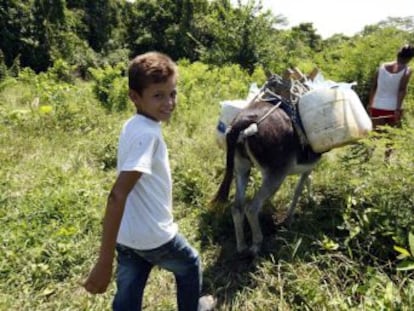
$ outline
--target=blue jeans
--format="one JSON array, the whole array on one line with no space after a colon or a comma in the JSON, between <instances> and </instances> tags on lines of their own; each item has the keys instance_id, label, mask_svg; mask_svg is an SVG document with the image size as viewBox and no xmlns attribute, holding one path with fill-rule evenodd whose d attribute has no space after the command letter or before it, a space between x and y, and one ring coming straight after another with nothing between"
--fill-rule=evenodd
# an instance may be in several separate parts
<instances>
[{"instance_id":1,"label":"blue jeans","mask_svg":"<svg viewBox=\"0 0 414 311\"><path fill-rule=\"evenodd\" d=\"M197 311L199 298L201 290L201 263L197 251L193 249L182 235L177 234L172 240L161 246L155 249L149 250L137 250L118 244L116 248L118 253L117 260L118 264L117 271L117 291L113 303L113 310L118 311L140 311L142 307L142 299L145 286L151 270L154 266L158 266L174 273L177 287L177 302L179 311Z\"/></svg>"}]
</instances>

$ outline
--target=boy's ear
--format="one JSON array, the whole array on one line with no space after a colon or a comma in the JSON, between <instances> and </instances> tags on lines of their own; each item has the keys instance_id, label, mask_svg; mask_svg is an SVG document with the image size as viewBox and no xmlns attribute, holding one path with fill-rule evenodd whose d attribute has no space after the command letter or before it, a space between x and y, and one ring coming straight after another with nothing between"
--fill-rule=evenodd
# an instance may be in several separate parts
<instances>
[{"instance_id":1,"label":"boy's ear","mask_svg":"<svg viewBox=\"0 0 414 311\"><path fill-rule=\"evenodd\" d=\"M139 95L135 90L129 89L128 93L129 97L130 98L132 102L136 103L139 99Z\"/></svg>"}]
</instances>

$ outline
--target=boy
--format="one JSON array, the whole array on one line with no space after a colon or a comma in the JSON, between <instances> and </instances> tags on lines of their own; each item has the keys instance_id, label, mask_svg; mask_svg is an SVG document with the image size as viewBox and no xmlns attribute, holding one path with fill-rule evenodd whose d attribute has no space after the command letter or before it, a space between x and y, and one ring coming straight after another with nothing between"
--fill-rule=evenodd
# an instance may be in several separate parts
<instances>
[{"instance_id":1,"label":"boy","mask_svg":"<svg viewBox=\"0 0 414 311\"><path fill-rule=\"evenodd\" d=\"M128 71L129 97L136 107L137 114L130 118L124 125L119 138L117 165L118 176L108 197L103 224L103 235L98 259L84 284L85 289L92 294L102 293L106 290L112 276L112 265L116 248L117 252L117 290L113 303L113 310L141 310L143 292L152 267L156 265L174 273L177 285L177 304L180 311L210 310L216 302L211 296L199 297L201 289L201 266L198 254L178 232L177 224L173 221L172 208L172 182L167 149L161 132L161 122L168 121L175 107L177 92L176 88L178 73L177 66L167 55L157 52L149 52L136 57L131 61Z\"/></svg>"}]
</instances>

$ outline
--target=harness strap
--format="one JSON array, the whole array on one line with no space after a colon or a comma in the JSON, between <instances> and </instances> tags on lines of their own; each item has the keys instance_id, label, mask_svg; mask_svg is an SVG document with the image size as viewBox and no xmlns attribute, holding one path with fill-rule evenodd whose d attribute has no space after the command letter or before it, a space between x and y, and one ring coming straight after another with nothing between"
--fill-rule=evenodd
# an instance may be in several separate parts
<instances>
[{"instance_id":1,"label":"harness strap","mask_svg":"<svg viewBox=\"0 0 414 311\"><path fill-rule=\"evenodd\" d=\"M275 109L279 108L280 104L281 106L282 101L280 101L275 105L264 115L255 123L259 124L272 113Z\"/></svg>"},{"instance_id":2,"label":"harness strap","mask_svg":"<svg viewBox=\"0 0 414 311\"><path fill-rule=\"evenodd\" d=\"M246 128L242 131L241 131L237 140L238 142L242 142L246 139L245 138L256 134L258 130L258 125L265 119L276 109L281 105L282 101L280 101L275 105L265 114L257 121L252 123Z\"/></svg>"}]
</instances>

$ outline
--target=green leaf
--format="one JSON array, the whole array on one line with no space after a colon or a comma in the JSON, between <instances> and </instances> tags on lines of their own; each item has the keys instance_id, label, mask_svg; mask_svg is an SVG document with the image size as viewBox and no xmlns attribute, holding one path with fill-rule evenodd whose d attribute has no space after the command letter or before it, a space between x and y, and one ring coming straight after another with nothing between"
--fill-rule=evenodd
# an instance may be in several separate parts
<instances>
[{"instance_id":1,"label":"green leaf","mask_svg":"<svg viewBox=\"0 0 414 311\"><path fill-rule=\"evenodd\" d=\"M43 105L39 107L39 112L42 114L49 114L53 111L53 107L50 105Z\"/></svg>"},{"instance_id":2,"label":"green leaf","mask_svg":"<svg viewBox=\"0 0 414 311\"><path fill-rule=\"evenodd\" d=\"M414 256L414 234L411 232L409 232L408 237L409 246L410 250L412 256Z\"/></svg>"},{"instance_id":3,"label":"green leaf","mask_svg":"<svg viewBox=\"0 0 414 311\"><path fill-rule=\"evenodd\" d=\"M47 287L48 288L46 288L41 292L41 296L45 296L47 297L51 295L55 292L55 289Z\"/></svg>"},{"instance_id":4,"label":"green leaf","mask_svg":"<svg viewBox=\"0 0 414 311\"><path fill-rule=\"evenodd\" d=\"M414 262L412 261L404 261L397 265L397 271L407 271L414 270Z\"/></svg>"},{"instance_id":5,"label":"green leaf","mask_svg":"<svg viewBox=\"0 0 414 311\"><path fill-rule=\"evenodd\" d=\"M323 249L330 251L328 250L337 250L339 248L339 244L335 242L329 238L325 236L324 237L322 243L321 242Z\"/></svg>"},{"instance_id":6,"label":"green leaf","mask_svg":"<svg viewBox=\"0 0 414 311\"><path fill-rule=\"evenodd\" d=\"M409 251L404 248L397 246L394 245L393 249L403 255L405 256L403 257L410 257L411 255Z\"/></svg>"}]
</instances>

